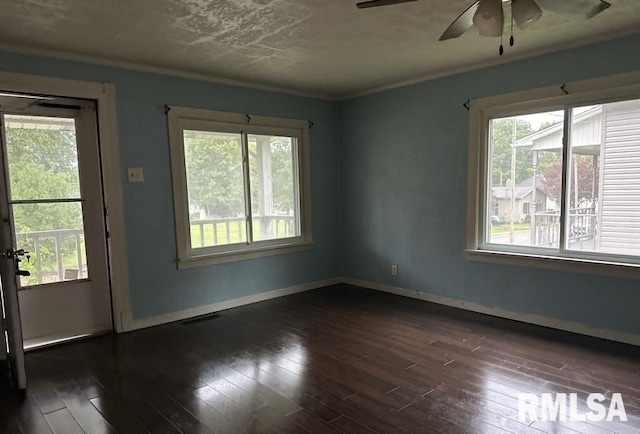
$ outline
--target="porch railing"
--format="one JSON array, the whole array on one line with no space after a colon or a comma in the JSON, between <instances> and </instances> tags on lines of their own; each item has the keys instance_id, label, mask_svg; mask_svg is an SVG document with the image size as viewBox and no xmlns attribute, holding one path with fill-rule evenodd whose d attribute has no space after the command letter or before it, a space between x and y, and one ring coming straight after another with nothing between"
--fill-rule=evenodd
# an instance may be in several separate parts
<instances>
[{"instance_id":1,"label":"porch railing","mask_svg":"<svg viewBox=\"0 0 640 434\"><path fill-rule=\"evenodd\" d=\"M246 221L244 217L236 218L222 218L195 220L190 221L192 246L196 248L206 246L244 242L246 241L246 232L245 227ZM263 239L272 239L293 237L296 235L295 224L295 216L279 215L277 216L253 216L253 223L257 228Z\"/></svg>"},{"instance_id":2,"label":"porch railing","mask_svg":"<svg viewBox=\"0 0 640 434\"><path fill-rule=\"evenodd\" d=\"M79 279L87 277L87 269L84 251L84 233L83 228L77 229L68 229L44 231L38 231L16 234L17 247L27 250L30 256L28 264L24 258L21 264L22 269L29 269L33 276L21 278L22 286L29 285L58 282L58 281Z\"/></svg>"},{"instance_id":3,"label":"porch railing","mask_svg":"<svg viewBox=\"0 0 640 434\"><path fill-rule=\"evenodd\" d=\"M27 250L30 256L29 264L25 260L21 264L22 268L31 271L32 275L28 277L22 277L21 282L23 286L86 278L88 274L84 250L84 232L82 228L28 232L16 234L17 247ZM206 245L216 245L220 243L241 242L246 241L245 218L230 218L206 219L191 222L192 242L196 248ZM263 239L269 239L293 237L296 233L294 216L254 216L254 225L257 225L260 234L269 234Z\"/></svg>"},{"instance_id":4,"label":"porch railing","mask_svg":"<svg viewBox=\"0 0 640 434\"><path fill-rule=\"evenodd\" d=\"M597 215L594 207L588 208L575 208L569 210L567 232L567 236L570 244L594 239L597 232ZM560 238L560 212L538 212L535 216L535 245L540 246L549 246L556 245Z\"/></svg>"}]
</instances>

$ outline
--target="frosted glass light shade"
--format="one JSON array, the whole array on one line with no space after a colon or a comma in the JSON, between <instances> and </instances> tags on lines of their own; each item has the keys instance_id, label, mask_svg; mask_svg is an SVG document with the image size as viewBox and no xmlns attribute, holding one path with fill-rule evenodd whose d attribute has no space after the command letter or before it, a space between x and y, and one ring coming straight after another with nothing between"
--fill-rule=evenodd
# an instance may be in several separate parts
<instances>
[{"instance_id":1,"label":"frosted glass light shade","mask_svg":"<svg viewBox=\"0 0 640 434\"><path fill-rule=\"evenodd\" d=\"M512 0L512 12L514 20L518 28L525 29L539 20L542 15L542 11L534 0Z\"/></svg>"},{"instance_id":2,"label":"frosted glass light shade","mask_svg":"<svg viewBox=\"0 0 640 434\"><path fill-rule=\"evenodd\" d=\"M481 36L494 37L499 37L502 35L504 23L504 15L502 7L502 0L480 0L479 6L473 18L473 23Z\"/></svg>"}]
</instances>

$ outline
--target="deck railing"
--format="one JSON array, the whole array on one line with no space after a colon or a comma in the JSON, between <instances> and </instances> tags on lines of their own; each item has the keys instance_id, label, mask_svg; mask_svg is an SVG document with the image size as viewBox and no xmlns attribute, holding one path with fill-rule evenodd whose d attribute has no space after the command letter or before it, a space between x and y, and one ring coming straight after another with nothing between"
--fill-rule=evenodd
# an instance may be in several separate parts
<instances>
[{"instance_id":1,"label":"deck railing","mask_svg":"<svg viewBox=\"0 0 640 434\"><path fill-rule=\"evenodd\" d=\"M84 251L84 233L83 229L68 229L44 231L38 231L16 234L17 247L28 251L30 256L28 265L25 258L21 264L22 268L32 271L32 276L28 278L22 276L21 281L23 285L50 283L66 280L73 280L87 277L87 269Z\"/></svg>"},{"instance_id":2,"label":"deck railing","mask_svg":"<svg viewBox=\"0 0 640 434\"><path fill-rule=\"evenodd\" d=\"M88 277L87 267L84 252L84 233L83 228L28 232L16 234L17 247L28 251L30 256L29 263L21 263L22 268L30 270L33 275L29 277L22 277L21 281L23 286L86 278ZM191 222L192 242L195 247L200 247L207 245L215 245L246 241L245 218L227 218L205 219ZM259 234L269 234L264 239L269 239L293 237L296 235L294 216L279 215L275 216L254 216L253 220Z\"/></svg>"},{"instance_id":3,"label":"deck railing","mask_svg":"<svg viewBox=\"0 0 640 434\"><path fill-rule=\"evenodd\" d=\"M597 215L594 207L588 208L574 208L569 210L569 217L567 229L567 236L570 244L594 239L597 232ZM557 244L560 237L560 211L554 211L552 212L538 212L535 216L535 246L552 246Z\"/></svg>"},{"instance_id":4,"label":"deck railing","mask_svg":"<svg viewBox=\"0 0 640 434\"><path fill-rule=\"evenodd\" d=\"M196 248L200 247L224 244L237 243L246 241L246 232L245 227L246 221L244 217L238 217L236 218L221 218L194 220L190 221L191 233L192 247ZM277 215L273 216L253 216L253 223L262 239L272 239L293 237L296 235L295 224L295 217L287 215Z\"/></svg>"}]
</instances>

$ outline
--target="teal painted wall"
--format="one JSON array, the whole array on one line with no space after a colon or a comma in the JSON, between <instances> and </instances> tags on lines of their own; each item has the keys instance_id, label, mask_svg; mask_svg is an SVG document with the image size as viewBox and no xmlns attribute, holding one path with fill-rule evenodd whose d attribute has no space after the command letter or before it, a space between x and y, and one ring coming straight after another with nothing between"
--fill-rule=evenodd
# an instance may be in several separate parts
<instances>
[{"instance_id":1,"label":"teal painted wall","mask_svg":"<svg viewBox=\"0 0 640 434\"><path fill-rule=\"evenodd\" d=\"M537 314L559 319L630 332L640 332L640 281L473 262L465 260L465 247L468 140L468 113L461 104L470 99L631 71L640 70L640 35L434 80L343 102L340 107L340 138L342 271L345 276L384 283L515 311ZM394 278L390 273L391 264L399 264L399 276Z\"/></svg>"},{"instance_id":2,"label":"teal painted wall","mask_svg":"<svg viewBox=\"0 0 640 434\"><path fill-rule=\"evenodd\" d=\"M55 59L0 52L0 70L79 80L114 83L116 87L118 122L132 308L134 318L142 318L332 277L339 275L338 208L338 186L336 126L336 104L332 102L179 78ZM310 132L312 177L313 234L316 243L311 251L186 270L177 270L169 149L166 118L162 108L166 104L226 111L313 120L314 125ZM145 183L129 184L126 180L126 167L144 167Z\"/></svg>"},{"instance_id":3,"label":"teal painted wall","mask_svg":"<svg viewBox=\"0 0 640 434\"><path fill-rule=\"evenodd\" d=\"M340 275L416 289L438 295L617 330L640 333L640 284L634 280L471 262L464 258L465 236L468 140L468 113L461 104L470 99L640 69L640 57L634 56L640 43L640 35L439 79L338 103L56 59L0 52L0 70L116 84L117 104L133 318L142 318ZM308 252L184 270L175 267L175 239L166 120L162 107L167 104L313 120L311 142L314 249ZM126 167L145 167L145 184L126 183ZM399 264L399 277L390 276L390 264Z\"/></svg>"}]
</instances>

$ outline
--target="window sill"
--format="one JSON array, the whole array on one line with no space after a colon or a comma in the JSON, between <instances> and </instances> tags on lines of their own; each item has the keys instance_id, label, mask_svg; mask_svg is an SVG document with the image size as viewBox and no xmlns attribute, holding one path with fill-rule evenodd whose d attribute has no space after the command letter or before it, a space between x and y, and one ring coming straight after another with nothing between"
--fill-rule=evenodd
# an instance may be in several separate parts
<instances>
[{"instance_id":1,"label":"window sill","mask_svg":"<svg viewBox=\"0 0 640 434\"><path fill-rule=\"evenodd\" d=\"M314 243L313 241L305 241L296 243L254 248L245 250L227 252L180 258L178 260L178 268L182 269L233 262L260 258L278 255L294 253L311 250Z\"/></svg>"},{"instance_id":2,"label":"window sill","mask_svg":"<svg viewBox=\"0 0 640 434\"><path fill-rule=\"evenodd\" d=\"M465 252L468 260L488 263L492 263L521 266L536 268L551 269L570 272L601 275L624 278L631 278L640 279L640 264L620 262L565 257L518 253L500 251L477 249L467 249Z\"/></svg>"}]
</instances>

